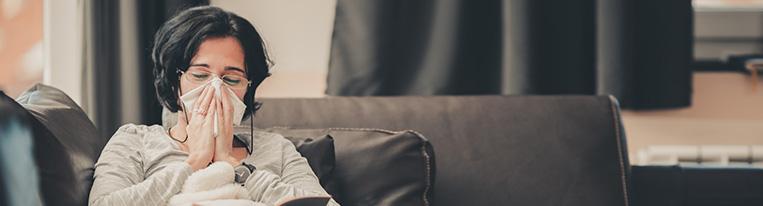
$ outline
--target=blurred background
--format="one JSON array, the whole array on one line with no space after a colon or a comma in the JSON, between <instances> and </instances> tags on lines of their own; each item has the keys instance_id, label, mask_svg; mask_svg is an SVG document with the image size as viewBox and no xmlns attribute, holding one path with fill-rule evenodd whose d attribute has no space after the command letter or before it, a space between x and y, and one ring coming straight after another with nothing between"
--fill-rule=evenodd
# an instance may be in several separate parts
<instances>
[{"instance_id":1,"label":"blurred background","mask_svg":"<svg viewBox=\"0 0 763 206\"><path fill-rule=\"evenodd\" d=\"M160 124L161 108L155 98L149 57L153 34L162 23L178 11L192 6L213 5L232 11L251 21L263 35L274 64L271 75L258 90L257 97L302 97L394 95L534 95L555 94L614 95L621 103L631 159L638 164L638 152L655 145L763 145L763 86L758 86L755 61L763 51L763 0L578 0L570 1L534 0L475 1L459 0L442 1L266 0L155 1L151 0L122 1L106 0L0 0L0 82L0 88L14 98L36 83L48 84L64 90L85 110L104 136L109 136L121 125L127 123Z\"/></svg>"}]
</instances>

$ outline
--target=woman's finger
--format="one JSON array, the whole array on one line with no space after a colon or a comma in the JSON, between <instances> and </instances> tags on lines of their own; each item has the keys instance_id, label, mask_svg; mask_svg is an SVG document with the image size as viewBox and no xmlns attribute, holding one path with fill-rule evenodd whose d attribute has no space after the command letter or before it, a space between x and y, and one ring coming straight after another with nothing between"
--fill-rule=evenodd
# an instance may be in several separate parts
<instances>
[{"instance_id":1,"label":"woman's finger","mask_svg":"<svg viewBox=\"0 0 763 206\"><path fill-rule=\"evenodd\" d=\"M192 119L190 120L197 119L203 119L208 104L205 104L205 99L208 95L209 97L210 90L209 92L210 88L209 87L205 87L201 94L199 98L196 99L194 103L194 107L192 111Z\"/></svg>"},{"instance_id":2,"label":"woman's finger","mask_svg":"<svg viewBox=\"0 0 763 206\"><path fill-rule=\"evenodd\" d=\"M205 88L206 92L202 98L203 98L200 110L203 114L205 114L209 111L212 111L209 106L214 96L214 91L215 89L209 86L208 86Z\"/></svg>"},{"instance_id":3,"label":"woman's finger","mask_svg":"<svg viewBox=\"0 0 763 206\"><path fill-rule=\"evenodd\" d=\"M198 99L195 100L197 101L193 101L193 106L191 106L192 110L197 110L201 104L201 100L207 92L208 89L209 91L209 87L205 87L202 91L201 89L201 94L200 94ZM188 111L194 113L197 111ZM186 106L188 106L187 104Z\"/></svg>"},{"instance_id":4,"label":"woman's finger","mask_svg":"<svg viewBox=\"0 0 763 206\"><path fill-rule=\"evenodd\" d=\"M193 104L194 108L193 109L195 110L202 107L203 106L202 103L204 99L207 95L209 91L209 87L205 87L202 91L198 98L196 100L195 99Z\"/></svg>"},{"instance_id":5,"label":"woman's finger","mask_svg":"<svg viewBox=\"0 0 763 206\"><path fill-rule=\"evenodd\" d=\"M233 125L232 124L232 116L234 108L233 109L232 103L229 97L229 93L227 91L223 91L221 96L222 96L221 100L222 102L223 116L222 120L227 124Z\"/></svg>"},{"instance_id":6,"label":"woman's finger","mask_svg":"<svg viewBox=\"0 0 763 206\"><path fill-rule=\"evenodd\" d=\"M216 100L216 114L218 118L218 128L224 128L224 126L226 123L224 120L223 104L222 101L218 100Z\"/></svg>"},{"instance_id":7,"label":"woman's finger","mask_svg":"<svg viewBox=\"0 0 763 206\"><path fill-rule=\"evenodd\" d=\"M209 108L208 111L207 115L205 117L205 125L208 125L213 127L215 115L211 115L208 113L212 113L217 110L217 100L214 99L209 103L208 108Z\"/></svg>"}]
</instances>

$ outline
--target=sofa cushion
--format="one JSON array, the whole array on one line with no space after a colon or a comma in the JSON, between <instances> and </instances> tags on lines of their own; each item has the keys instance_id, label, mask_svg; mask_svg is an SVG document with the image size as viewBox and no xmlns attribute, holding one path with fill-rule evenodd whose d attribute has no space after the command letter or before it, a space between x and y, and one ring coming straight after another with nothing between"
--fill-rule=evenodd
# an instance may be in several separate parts
<instances>
[{"instance_id":1,"label":"sofa cushion","mask_svg":"<svg viewBox=\"0 0 763 206\"><path fill-rule=\"evenodd\" d=\"M307 159L311 168L319 179L322 187L331 193L336 191L336 185L333 178L333 171L335 167L335 149L333 137L327 134L316 137L284 137L291 141L295 145L298 152Z\"/></svg>"},{"instance_id":2,"label":"sofa cushion","mask_svg":"<svg viewBox=\"0 0 763 206\"><path fill-rule=\"evenodd\" d=\"M310 136L285 136L283 137L294 144L297 151L307 160L309 165L318 178L322 186L330 193L336 190L332 174L335 166L334 138L327 134L322 135ZM234 127L234 132L236 136L240 136L245 139L249 139L250 131L249 127Z\"/></svg>"},{"instance_id":3,"label":"sofa cushion","mask_svg":"<svg viewBox=\"0 0 763 206\"><path fill-rule=\"evenodd\" d=\"M47 204L76 205L83 205L87 203L87 196L93 180L94 164L106 142L105 138L98 137L95 127L80 107L63 92L53 87L38 84L22 94L16 100L31 113L35 120L34 127L36 137L35 149L40 172L43 196ZM75 179L69 179L71 174Z\"/></svg>"},{"instance_id":4,"label":"sofa cushion","mask_svg":"<svg viewBox=\"0 0 763 206\"><path fill-rule=\"evenodd\" d=\"M414 131L392 131L377 129L353 128L305 129L292 129L280 127L264 129L269 132L278 133L288 138L296 138L329 135L334 138L336 150L336 166L333 173L336 184L336 191L330 194L341 204L346 205L428 205L432 197L432 190L435 172L434 155L433 149L426 138Z\"/></svg>"}]
</instances>

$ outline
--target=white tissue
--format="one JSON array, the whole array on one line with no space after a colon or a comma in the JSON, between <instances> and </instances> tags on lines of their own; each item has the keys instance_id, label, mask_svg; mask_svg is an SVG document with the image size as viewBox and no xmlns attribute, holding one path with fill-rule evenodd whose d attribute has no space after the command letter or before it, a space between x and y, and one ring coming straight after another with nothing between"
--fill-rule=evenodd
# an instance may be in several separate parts
<instances>
[{"instance_id":1,"label":"white tissue","mask_svg":"<svg viewBox=\"0 0 763 206\"><path fill-rule=\"evenodd\" d=\"M193 111L194 105L201 95L202 91L208 86L212 86L214 90L215 98L219 100L222 96L221 92L223 91L222 81L218 78L214 78L213 80L188 92L180 97L181 100L184 105L189 111ZM245 103L239 99L235 93L229 88L225 87L225 91L228 92L228 96L231 102L234 109L232 116L233 125L240 125L241 122L246 109ZM214 115L214 135L215 137L219 134L218 117L215 111L209 111L207 115ZM193 116L190 113L189 116Z\"/></svg>"}]
</instances>

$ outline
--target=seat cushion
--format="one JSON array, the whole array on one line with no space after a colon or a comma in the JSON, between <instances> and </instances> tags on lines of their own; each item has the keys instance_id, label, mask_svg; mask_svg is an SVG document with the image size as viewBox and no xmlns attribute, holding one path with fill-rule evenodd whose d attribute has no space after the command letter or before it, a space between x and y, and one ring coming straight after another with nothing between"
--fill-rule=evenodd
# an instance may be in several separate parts
<instances>
[{"instance_id":1,"label":"seat cushion","mask_svg":"<svg viewBox=\"0 0 763 206\"><path fill-rule=\"evenodd\" d=\"M299 129L292 129L280 127L264 129L269 132L278 133L288 138L297 138L329 135L334 138L336 151L336 165L333 175L337 190L331 193L335 200L344 205L427 205L431 202L433 185L435 173L434 152L427 139L415 131L391 131L379 129L355 128Z\"/></svg>"},{"instance_id":2,"label":"seat cushion","mask_svg":"<svg viewBox=\"0 0 763 206\"><path fill-rule=\"evenodd\" d=\"M327 192L331 193L336 191L336 185L333 177L333 173L335 166L335 149L333 137L327 134L316 137L285 137L288 139L295 145L298 152L307 159L311 168L319 179L321 185Z\"/></svg>"},{"instance_id":3,"label":"seat cushion","mask_svg":"<svg viewBox=\"0 0 763 206\"><path fill-rule=\"evenodd\" d=\"M89 192L93 180L94 164L107 140L98 136L95 127L80 107L63 92L55 88L46 85L38 84L22 94L16 100L31 113L35 121L33 125L36 138L35 149L43 187L43 197L47 204L76 205L86 205ZM71 175L75 179L69 179Z\"/></svg>"}]
</instances>

